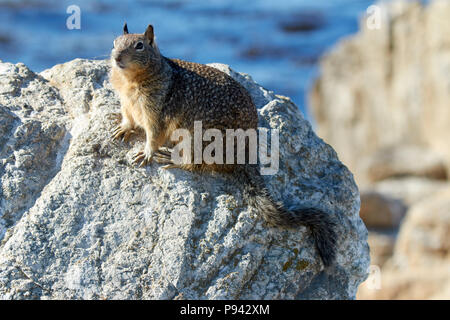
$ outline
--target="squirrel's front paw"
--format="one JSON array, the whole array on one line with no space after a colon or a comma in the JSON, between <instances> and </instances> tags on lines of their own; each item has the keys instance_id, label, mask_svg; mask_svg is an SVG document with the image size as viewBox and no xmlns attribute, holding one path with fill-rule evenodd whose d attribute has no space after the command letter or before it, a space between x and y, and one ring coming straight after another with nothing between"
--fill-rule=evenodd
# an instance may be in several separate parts
<instances>
[{"instance_id":1,"label":"squirrel's front paw","mask_svg":"<svg viewBox=\"0 0 450 320\"><path fill-rule=\"evenodd\" d=\"M134 133L135 132L132 128L121 126L123 125L118 125L114 130L111 137L112 137L113 140L117 140L121 138L122 138L122 141L126 141L129 139L130 135Z\"/></svg>"},{"instance_id":2,"label":"squirrel's front paw","mask_svg":"<svg viewBox=\"0 0 450 320\"><path fill-rule=\"evenodd\" d=\"M142 167L150 163L151 163L153 156L153 152L149 151L141 150L143 151L140 151L133 156L133 160L132 163L134 164L138 164L139 162L139 167Z\"/></svg>"}]
</instances>

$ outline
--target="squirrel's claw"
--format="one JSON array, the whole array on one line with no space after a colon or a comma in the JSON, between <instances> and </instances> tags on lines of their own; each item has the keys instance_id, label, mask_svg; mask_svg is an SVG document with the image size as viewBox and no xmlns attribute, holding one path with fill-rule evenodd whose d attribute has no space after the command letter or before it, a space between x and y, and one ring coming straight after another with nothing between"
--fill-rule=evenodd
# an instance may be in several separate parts
<instances>
[{"instance_id":1,"label":"squirrel's claw","mask_svg":"<svg viewBox=\"0 0 450 320\"><path fill-rule=\"evenodd\" d=\"M128 130L123 136L122 140L123 142L127 142L128 141L130 136L136 131L133 130Z\"/></svg>"},{"instance_id":2,"label":"squirrel's claw","mask_svg":"<svg viewBox=\"0 0 450 320\"><path fill-rule=\"evenodd\" d=\"M159 151L156 151L156 155L157 154L161 157L162 157L166 158L171 159L172 155L172 149L170 149L166 147L162 147L157 150Z\"/></svg>"},{"instance_id":3,"label":"squirrel's claw","mask_svg":"<svg viewBox=\"0 0 450 320\"><path fill-rule=\"evenodd\" d=\"M158 163L163 164L173 164L172 160L170 155L163 154L157 151L154 156L154 160Z\"/></svg>"},{"instance_id":4,"label":"squirrel's claw","mask_svg":"<svg viewBox=\"0 0 450 320\"><path fill-rule=\"evenodd\" d=\"M115 128L111 136L112 139L115 140L122 138L122 141L126 142L129 138L135 131L132 129L126 129L119 125L119 126Z\"/></svg>"},{"instance_id":5,"label":"squirrel's claw","mask_svg":"<svg viewBox=\"0 0 450 320\"><path fill-rule=\"evenodd\" d=\"M171 157L172 149L166 147L162 147L157 151L155 153L154 160L160 164L166 164L160 168L167 170L171 168L179 168L179 166L174 163L173 162Z\"/></svg>"},{"instance_id":6,"label":"squirrel's claw","mask_svg":"<svg viewBox=\"0 0 450 320\"><path fill-rule=\"evenodd\" d=\"M168 169L175 168L179 168L177 165L173 164L168 164L161 167L161 168L166 170Z\"/></svg>"},{"instance_id":7,"label":"squirrel's claw","mask_svg":"<svg viewBox=\"0 0 450 320\"><path fill-rule=\"evenodd\" d=\"M140 151L134 155L132 163L134 164L138 164L139 162L139 167L142 167L150 163L152 163L151 162L153 158L153 154L146 154L146 152L144 151Z\"/></svg>"},{"instance_id":8,"label":"squirrel's claw","mask_svg":"<svg viewBox=\"0 0 450 320\"><path fill-rule=\"evenodd\" d=\"M173 151L173 149L166 147L160 147L158 151L159 153L164 154L168 156L172 156L171 155Z\"/></svg>"}]
</instances>

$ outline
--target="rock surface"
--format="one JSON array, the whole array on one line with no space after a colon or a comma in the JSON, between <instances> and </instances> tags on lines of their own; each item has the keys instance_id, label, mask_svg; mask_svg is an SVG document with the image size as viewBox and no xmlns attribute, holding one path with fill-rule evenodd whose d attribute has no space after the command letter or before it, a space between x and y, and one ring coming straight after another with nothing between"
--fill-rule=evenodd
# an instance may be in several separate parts
<instances>
[{"instance_id":1,"label":"rock surface","mask_svg":"<svg viewBox=\"0 0 450 320\"><path fill-rule=\"evenodd\" d=\"M408 267L429 267L435 265L441 265L444 260L450 274L450 188L447 188L424 200L411 207L405 222L401 229L395 250L395 255L398 265Z\"/></svg>"},{"instance_id":2,"label":"rock surface","mask_svg":"<svg viewBox=\"0 0 450 320\"><path fill-rule=\"evenodd\" d=\"M450 107L450 18L450 1L435 0L425 7L418 2L403 1L381 2L376 4L381 10L381 23L379 29L370 29L363 18L359 33L340 42L321 62L321 74L310 94L310 104L318 126L318 135L335 148L343 162L353 171L359 187L365 187L374 177L368 177L369 164L376 153L388 149L393 150L404 145L431 150L425 155L410 158L406 160L412 169L439 169L431 174L444 175L439 164L443 162L447 177L450 170ZM383 172L382 175L403 173L395 165L394 172ZM423 167L424 156L431 166Z\"/></svg>"},{"instance_id":3,"label":"rock surface","mask_svg":"<svg viewBox=\"0 0 450 320\"><path fill-rule=\"evenodd\" d=\"M408 177L423 177L435 180L447 180L447 170L441 156L429 149L415 146L402 145L394 147L381 149L372 155L367 165L367 174L370 182L376 182L391 178Z\"/></svg>"},{"instance_id":4,"label":"rock surface","mask_svg":"<svg viewBox=\"0 0 450 320\"><path fill-rule=\"evenodd\" d=\"M351 173L340 163L334 150L317 137L296 106L287 98L275 95L254 83L249 76L238 74L222 64L213 66L232 75L249 90L259 110L260 126L280 129L280 171L275 175L266 177L269 189L276 199L316 206L335 216L338 222L339 246L336 264L325 271L307 228L290 231L266 227L261 217L244 203L241 197L241 188L232 177L189 173L176 169L165 171L156 163L141 169L130 164L131 156L143 146L143 137L139 134L128 143L113 143L109 137L117 119L119 102L108 81L108 66L106 61L91 61L78 59L36 74L22 64L0 63L0 299L231 299L341 299L354 298L359 283L365 279L369 262L366 228L359 217L359 194Z\"/></svg>"},{"instance_id":5,"label":"rock surface","mask_svg":"<svg viewBox=\"0 0 450 320\"><path fill-rule=\"evenodd\" d=\"M371 230L369 233L368 241L370 249L371 265L376 266L381 268L391 257L393 254L397 236L397 232L390 230L386 231L386 230L377 231Z\"/></svg>"},{"instance_id":6,"label":"rock surface","mask_svg":"<svg viewBox=\"0 0 450 320\"><path fill-rule=\"evenodd\" d=\"M440 191L450 187L450 182L448 181L435 180L418 177L402 177L404 178L387 179L374 184L368 189L361 192L361 193L370 192L370 191L390 196L391 197L400 200L408 207L429 197Z\"/></svg>"},{"instance_id":7,"label":"rock surface","mask_svg":"<svg viewBox=\"0 0 450 320\"><path fill-rule=\"evenodd\" d=\"M433 196L412 206L400 230L392 258L384 266L381 273L381 290L372 290L363 284L358 292L358 298L365 299L448 299L450 284L450 188L437 193Z\"/></svg>"}]
</instances>

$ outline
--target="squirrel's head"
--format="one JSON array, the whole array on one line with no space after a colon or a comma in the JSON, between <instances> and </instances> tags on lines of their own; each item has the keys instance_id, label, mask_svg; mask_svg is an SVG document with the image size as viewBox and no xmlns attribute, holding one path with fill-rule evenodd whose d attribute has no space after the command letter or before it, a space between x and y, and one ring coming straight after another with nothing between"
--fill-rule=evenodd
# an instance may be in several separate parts
<instances>
[{"instance_id":1,"label":"squirrel's head","mask_svg":"<svg viewBox=\"0 0 450 320\"><path fill-rule=\"evenodd\" d=\"M126 22L123 28L123 34L115 39L113 43L113 48L111 54L111 62L113 67L116 67L125 71L133 69L137 70L145 68L145 69L150 68L154 65L160 63L161 57L157 46L154 40L153 26L149 24L144 34L129 34Z\"/></svg>"}]
</instances>

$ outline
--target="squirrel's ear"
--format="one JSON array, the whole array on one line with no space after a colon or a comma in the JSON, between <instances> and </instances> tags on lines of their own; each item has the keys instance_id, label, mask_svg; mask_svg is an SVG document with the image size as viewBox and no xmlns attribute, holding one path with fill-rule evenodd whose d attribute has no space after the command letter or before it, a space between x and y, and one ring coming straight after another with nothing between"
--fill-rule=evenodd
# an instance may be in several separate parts
<instances>
[{"instance_id":1,"label":"squirrel's ear","mask_svg":"<svg viewBox=\"0 0 450 320\"><path fill-rule=\"evenodd\" d=\"M152 44L154 39L154 30L152 25L148 25L148 26L145 32L144 36L149 40L150 44Z\"/></svg>"},{"instance_id":2,"label":"squirrel's ear","mask_svg":"<svg viewBox=\"0 0 450 320\"><path fill-rule=\"evenodd\" d=\"M123 27L123 34L128 34L128 32L129 34L128 29L126 21Z\"/></svg>"}]
</instances>

